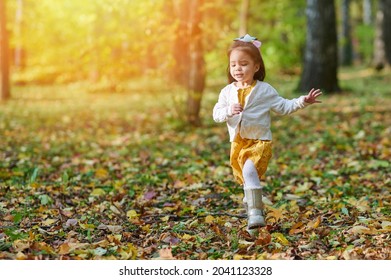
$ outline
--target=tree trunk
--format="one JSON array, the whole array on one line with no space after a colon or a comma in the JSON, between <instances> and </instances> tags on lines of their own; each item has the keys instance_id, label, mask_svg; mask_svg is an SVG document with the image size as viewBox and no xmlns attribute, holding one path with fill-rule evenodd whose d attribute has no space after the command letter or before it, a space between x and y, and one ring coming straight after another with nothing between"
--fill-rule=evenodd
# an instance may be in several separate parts
<instances>
[{"instance_id":1,"label":"tree trunk","mask_svg":"<svg viewBox=\"0 0 391 280\"><path fill-rule=\"evenodd\" d=\"M328 92L335 92L340 91L337 76L338 58L337 43L336 22L334 1L314 0L307 0L307 7L306 11L307 19L307 35L303 70L298 88L299 91L307 92L312 88L319 88Z\"/></svg>"},{"instance_id":2,"label":"tree trunk","mask_svg":"<svg viewBox=\"0 0 391 280\"><path fill-rule=\"evenodd\" d=\"M17 4L15 16L15 43L14 62L15 68L18 69L22 68L25 64L23 60L24 54L23 56L22 37L22 32L23 12L23 0L17 0Z\"/></svg>"},{"instance_id":3,"label":"tree trunk","mask_svg":"<svg viewBox=\"0 0 391 280\"><path fill-rule=\"evenodd\" d=\"M374 47L374 56L373 61L372 63L374 68L379 71L383 69L386 66L387 62L385 49L384 30L383 26L384 24L384 16L383 1L379 1L379 4L378 9L376 15L375 34Z\"/></svg>"},{"instance_id":4,"label":"tree trunk","mask_svg":"<svg viewBox=\"0 0 391 280\"><path fill-rule=\"evenodd\" d=\"M190 61L188 73L188 87L187 110L188 122L195 127L201 125L200 115L201 101L205 85L205 65L202 41L202 28L201 30L202 13L201 8L204 0L191 0L190 7L190 29L189 36L190 40L189 49Z\"/></svg>"},{"instance_id":5,"label":"tree trunk","mask_svg":"<svg viewBox=\"0 0 391 280\"><path fill-rule=\"evenodd\" d=\"M0 75L1 73L0 80L0 101L4 101L10 98L10 92L9 71L9 53L8 36L8 32L6 26L6 9L5 0L0 0Z\"/></svg>"},{"instance_id":6,"label":"tree trunk","mask_svg":"<svg viewBox=\"0 0 391 280\"><path fill-rule=\"evenodd\" d=\"M372 23L372 5L371 0L363 0L363 9L364 17L363 15L364 24L367 25L371 25Z\"/></svg>"},{"instance_id":7,"label":"tree trunk","mask_svg":"<svg viewBox=\"0 0 391 280\"><path fill-rule=\"evenodd\" d=\"M383 38L386 56L386 59L389 65L391 65L391 0L381 0L383 8L384 14L382 30L383 28Z\"/></svg>"},{"instance_id":8,"label":"tree trunk","mask_svg":"<svg viewBox=\"0 0 391 280\"><path fill-rule=\"evenodd\" d=\"M189 52L190 41L189 36L190 3L190 0L173 0L173 7L175 11L174 14L178 21L178 23L175 34L175 38L173 46L173 55L175 64L172 70L172 80L177 83L183 86L188 87L188 69L190 61Z\"/></svg>"},{"instance_id":9,"label":"tree trunk","mask_svg":"<svg viewBox=\"0 0 391 280\"><path fill-rule=\"evenodd\" d=\"M353 51L351 34L350 15L350 0L343 0L342 3L342 39L341 60L341 65L346 66L348 66L352 65L353 55Z\"/></svg>"},{"instance_id":10,"label":"tree trunk","mask_svg":"<svg viewBox=\"0 0 391 280\"><path fill-rule=\"evenodd\" d=\"M242 0L241 2L241 6L239 18L240 22L239 23L239 37L242 36L246 35L248 33L247 28L247 22L249 7L249 0Z\"/></svg>"}]
</instances>

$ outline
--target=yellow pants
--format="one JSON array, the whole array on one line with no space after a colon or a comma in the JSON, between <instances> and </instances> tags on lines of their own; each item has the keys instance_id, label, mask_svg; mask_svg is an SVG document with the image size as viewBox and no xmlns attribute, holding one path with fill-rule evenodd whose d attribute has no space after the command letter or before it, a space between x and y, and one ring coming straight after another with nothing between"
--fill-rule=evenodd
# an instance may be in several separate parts
<instances>
[{"instance_id":1,"label":"yellow pants","mask_svg":"<svg viewBox=\"0 0 391 280\"><path fill-rule=\"evenodd\" d=\"M244 184L244 181L242 173L243 167L245 163L248 159L252 160L257 170L260 181L267 169L269 161L272 155L272 141L265 140L245 139L238 134L234 141L231 143L230 162L233 172L236 181L240 184Z\"/></svg>"}]
</instances>

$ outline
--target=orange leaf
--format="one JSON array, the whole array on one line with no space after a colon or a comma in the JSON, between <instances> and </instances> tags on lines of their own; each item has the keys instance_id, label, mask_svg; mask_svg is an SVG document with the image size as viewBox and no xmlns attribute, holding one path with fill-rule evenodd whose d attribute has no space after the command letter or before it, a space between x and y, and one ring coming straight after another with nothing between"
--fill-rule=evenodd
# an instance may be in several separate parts
<instances>
[{"instance_id":1,"label":"orange leaf","mask_svg":"<svg viewBox=\"0 0 391 280\"><path fill-rule=\"evenodd\" d=\"M69 243L63 243L61 246L60 244L59 251L58 253L61 255L64 255L69 253L71 248L70 247L68 244Z\"/></svg>"},{"instance_id":2,"label":"orange leaf","mask_svg":"<svg viewBox=\"0 0 391 280\"><path fill-rule=\"evenodd\" d=\"M306 227L308 230L315 229L320 225L321 221L321 217L319 215L318 217L309 222L308 223Z\"/></svg>"},{"instance_id":3,"label":"orange leaf","mask_svg":"<svg viewBox=\"0 0 391 280\"><path fill-rule=\"evenodd\" d=\"M159 250L159 257L156 259L165 260L174 260L175 258L173 257L171 248L164 248Z\"/></svg>"},{"instance_id":4,"label":"orange leaf","mask_svg":"<svg viewBox=\"0 0 391 280\"><path fill-rule=\"evenodd\" d=\"M274 222L277 222L284 217L283 216L282 210L273 208L269 208L269 210L267 214L267 218L270 219L274 219Z\"/></svg>"},{"instance_id":5,"label":"orange leaf","mask_svg":"<svg viewBox=\"0 0 391 280\"><path fill-rule=\"evenodd\" d=\"M260 229L259 234L257 238L254 243L257 245L265 245L270 243L271 241L271 236L269 232L265 229L261 228L263 229Z\"/></svg>"},{"instance_id":6,"label":"orange leaf","mask_svg":"<svg viewBox=\"0 0 391 280\"><path fill-rule=\"evenodd\" d=\"M300 221L298 222L294 225L292 227L289 232L290 235L292 235L303 231L303 227L304 223Z\"/></svg>"}]
</instances>

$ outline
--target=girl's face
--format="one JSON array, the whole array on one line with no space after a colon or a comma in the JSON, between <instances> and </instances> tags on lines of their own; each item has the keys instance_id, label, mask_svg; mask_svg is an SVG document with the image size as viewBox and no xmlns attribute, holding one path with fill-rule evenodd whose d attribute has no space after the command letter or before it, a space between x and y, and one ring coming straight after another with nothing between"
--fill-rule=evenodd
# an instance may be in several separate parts
<instances>
[{"instance_id":1,"label":"girl's face","mask_svg":"<svg viewBox=\"0 0 391 280\"><path fill-rule=\"evenodd\" d=\"M230 73L235 80L241 85L245 85L252 84L254 75L259 69L260 65L255 63L251 56L245 52L241 50L237 49L232 51L230 55Z\"/></svg>"}]
</instances>

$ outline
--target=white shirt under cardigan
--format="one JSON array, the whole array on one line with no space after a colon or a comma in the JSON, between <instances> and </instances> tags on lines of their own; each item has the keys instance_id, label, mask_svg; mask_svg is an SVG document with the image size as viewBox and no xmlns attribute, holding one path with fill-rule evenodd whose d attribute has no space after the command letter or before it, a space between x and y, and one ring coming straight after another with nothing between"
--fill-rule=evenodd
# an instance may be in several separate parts
<instances>
[{"instance_id":1,"label":"white shirt under cardigan","mask_svg":"<svg viewBox=\"0 0 391 280\"><path fill-rule=\"evenodd\" d=\"M270 85L266 82L256 81L256 84L251 92L247 96L245 100L245 105L242 112L236 115L232 115L231 108L234 103L239 103L238 96L238 92L239 88L232 83L223 88L220 93L218 101L214 107L213 112L213 118L215 122L227 122L228 130L231 143L239 132L242 138L265 140L272 140L270 112L271 111L281 115L287 115L305 107L310 104L304 102L304 96L290 100L279 96L278 92Z\"/></svg>"}]
</instances>

